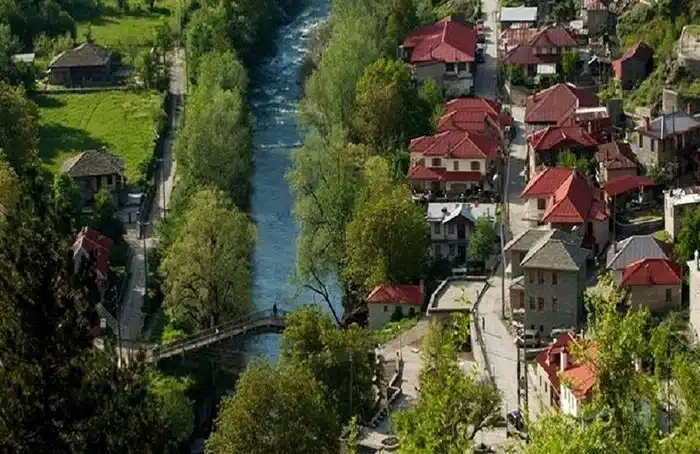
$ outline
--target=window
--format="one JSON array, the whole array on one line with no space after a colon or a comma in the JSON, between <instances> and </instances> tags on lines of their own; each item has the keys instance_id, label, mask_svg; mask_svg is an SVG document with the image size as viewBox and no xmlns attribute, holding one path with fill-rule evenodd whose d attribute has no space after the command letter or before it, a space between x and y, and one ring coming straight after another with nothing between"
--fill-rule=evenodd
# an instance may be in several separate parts
<instances>
[{"instance_id":1,"label":"window","mask_svg":"<svg viewBox=\"0 0 700 454\"><path fill-rule=\"evenodd\" d=\"M540 297L538 297L537 302L537 310L540 311L544 311L544 298ZM542 329L543 328L539 329L542 330Z\"/></svg>"},{"instance_id":2,"label":"window","mask_svg":"<svg viewBox=\"0 0 700 454\"><path fill-rule=\"evenodd\" d=\"M540 325L539 330L541 332L545 331L544 330L544 326L542 325Z\"/></svg>"},{"instance_id":3,"label":"window","mask_svg":"<svg viewBox=\"0 0 700 454\"><path fill-rule=\"evenodd\" d=\"M434 223L434 234L438 235L441 234L441 225L438 221L437 223Z\"/></svg>"},{"instance_id":4,"label":"window","mask_svg":"<svg viewBox=\"0 0 700 454\"><path fill-rule=\"evenodd\" d=\"M441 167L442 163L440 158L433 158L432 161L432 166L435 167Z\"/></svg>"},{"instance_id":5,"label":"window","mask_svg":"<svg viewBox=\"0 0 700 454\"><path fill-rule=\"evenodd\" d=\"M554 48L551 48L551 54L555 55L558 54L558 49L556 47L552 47Z\"/></svg>"},{"instance_id":6,"label":"window","mask_svg":"<svg viewBox=\"0 0 700 454\"><path fill-rule=\"evenodd\" d=\"M383 308L384 313L385 312L388 312L388 307L386 304Z\"/></svg>"},{"instance_id":7,"label":"window","mask_svg":"<svg viewBox=\"0 0 700 454\"><path fill-rule=\"evenodd\" d=\"M455 246L456 245L453 244L449 245L449 255L450 257L454 257L455 253Z\"/></svg>"},{"instance_id":8,"label":"window","mask_svg":"<svg viewBox=\"0 0 700 454\"><path fill-rule=\"evenodd\" d=\"M471 170L474 171L479 171L481 170L481 166L479 161L471 161L470 166Z\"/></svg>"},{"instance_id":9,"label":"window","mask_svg":"<svg viewBox=\"0 0 700 454\"><path fill-rule=\"evenodd\" d=\"M442 249L440 244L436 244L435 246L434 244L434 252L436 257L440 258L442 255Z\"/></svg>"},{"instance_id":10,"label":"window","mask_svg":"<svg viewBox=\"0 0 700 454\"><path fill-rule=\"evenodd\" d=\"M454 72L455 70L455 64L453 63L446 63L446 72Z\"/></svg>"},{"instance_id":11,"label":"window","mask_svg":"<svg viewBox=\"0 0 700 454\"><path fill-rule=\"evenodd\" d=\"M107 183L108 185L112 185L113 183L113 177L114 176L111 175L107 176Z\"/></svg>"},{"instance_id":12,"label":"window","mask_svg":"<svg viewBox=\"0 0 700 454\"><path fill-rule=\"evenodd\" d=\"M537 283L540 284L544 284L544 272L541 270L537 270Z\"/></svg>"},{"instance_id":13,"label":"window","mask_svg":"<svg viewBox=\"0 0 700 454\"><path fill-rule=\"evenodd\" d=\"M453 163L453 171L459 171L459 161L455 160Z\"/></svg>"},{"instance_id":14,"label":"window","mask_svg":"<svg viewBox=\"0 0 700 454\"><path fill-rule=\"evenodd\" d=\"M415 314L415 308L413 307L412 306L409 310L409 316L414 316Z\"/></svg>"},{"instance_id":15,"label":"window","mask_svg":"<svg viewBox=\"0 0 700 454\"><path fill-rule=\"evenodd\" d=\"M536 306L535 305L535 301L534 297L530 297L529 305L531 310L534 310ZM531 326L534 328L534 325Z\"/></svg>"},{"instance_id":16,"label":"window","mask_svg":"<svg viewBox=\"0 0 700 454\"><path fill-rule=\"evenodd\" d=\"M552 311L555 312L557 311L558 303L558 301L556 297L553 297L552 300Z\"/></svg>"},{"instance_id":17,"label":"window","mask_svg":"<svg viewBox=\"0 0 700 454\"><path fill-rule=\"evenodd\" d=\"M460 71L465 71L467 70L467 66L466 62L458 62L457 65L457 70Z\"/></svg>"},{"instance_id":18,"label":"window","mask_svg":"<svg viewBox=\"0 0 700 454\"><path fill-rule=\"evenodd\" d=\"M546 199L542 198L538 199L537 200L537 209L540 210L544 210L546 207Z\"/></svg>"},{"instance_id":19,"label":"window","mask_svg":"<svg viewBox=\"0 0 700 454\"><path fill-rule=\"evenodd\" d=\"M454 234L455 226L454 224L450 223L448 224L447 225L447 233L448 235L452 235Z\"/></svg>"},{"instance_id":20,"label":"window","mask_svg":"<svg viewBox=\"0 0 700 454\"><path fill-rule=\"evenodd\" d=\"M558 276L556 271L552 272L552 283L553 285L557 285L558 283Z\"/></svg>"},{"instance_id":21,"label":"window","mask_svg":"<svg viewBox=\"0 0 700 454\"><path fill-rule=\"evenodd\" d=\"M669 303L672 301L672 289L666 289L665 294L666 298L666 302Z\"/></svg>"},{"instance_id":22,"label":"window","mask_svg":"<svg viewBox=\"0 0 700 454\"><path fill-rule=\"evenodd\" d=\"M538 48L538 53L543 54L543 55L548 53L548 48L544 47L545 48Z\"/></svg>"},{"instance_id":23,"label":"window","mask_svg":"<svg viewBox=\"0 0 700 454\"><path fill-rule=\"evenodd\" d=\"M534 281L534 270L529 270L528 273L528 279L530 283L533 283Z\"/></svg>"},{"instance_id":24,"label":"window","mask_svg":"<svg viewBox=\"0 0 700 454\"><path fill-rule=\"evenodd\" d=\"M524 293L520 293L519 299L518 297L519 303L518 308L521 309L525 309L525 298Z\"/></svg>"}]
</instances>

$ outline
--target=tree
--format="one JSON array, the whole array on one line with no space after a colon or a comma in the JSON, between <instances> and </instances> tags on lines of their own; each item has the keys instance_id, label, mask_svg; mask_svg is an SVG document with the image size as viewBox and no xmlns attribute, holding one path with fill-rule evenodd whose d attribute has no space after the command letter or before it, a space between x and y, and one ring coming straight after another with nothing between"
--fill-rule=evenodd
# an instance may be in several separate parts
<instances>
[{"instance_id":1,"label":"tree","mask_svg":"<svg viewBox=\"0 0 700 454\"><path fill-rule=\"evenodd\" d=\"M383 153L392 148L403 145L409 138L426 133L429 128L425 120L429 114L412 83L406 65L399 60L380 59L367 67L357 85L356 96L356 108L354 120L354 135L361 141L368 144L376 153Z\"/></svg>"},{"instance_id":2,"label":"tree","mask_svg":"<svg viewBox=\"0 0 700 454\"><path fill-rule=\"evenodd\" d=\"M91 228L95 229L116 242L120 242L125 231L122 221L116 217L117 209L117 205L112 194L108 188L104 187L97 192L94 203L93 212L89 223Z\"/></svg>"},{"instance_id":3,"label":"tree","mask_svg":"<svg viewBox=\"0 0 700 454\"><path fill-rule=\"evenodd\" d=\"M492 219L484 217L476 219L475 226L469 242L469 256L473 259L485 262L491 255L493 251L495 243L498 237L495 228L494 224Z\"/></svg>"},{"instance_id":4,"label":"tree","mask_svg":"<svg viewBox=\"0 0 700 454\"><path fill-rule=\"evenodd\" d=\"M93 329L99 321L94 307L99 299L92 268L84 265L75 275L70 247L73 231L69 217L55 209L50 190L37 170L26 169L21 202L13 206L6 217L6 229L0 229L0 320L0 356L2 360L0 379L0 451L17 453L86 452L117 453L130 452L136 445L144 453L167 453L154 399L149 398L145 366L138 361L119 367L110 349L100 350L93 347Z\"/></svg>"},{"instance_id":5,"label":"tree","mask_svg":"<svg viewBox=\"0 0 700 454\"><path fill-rule=\"evenodd\" d=\"M80 190L73 180L65 173L59 173L54 177L53 192L53 196L59 210L68 213L73 221L74 225L80 225L81 206Z\"/></svg>"},{"instance_id":6,"label":"tree","mask_svg":"<svg viewBox=\"0 0 700 454\"><path fill-rule=\"evenodd\" d=\"M700 208L696 207L686 211L680 221L680 227L674 247L674 253L677 259L680 263L684 263L692 258L696 250L700 250Z\"/></svg>"},{"instance_id":7,"label":"tree","mask_svg":"<svg viewBox=\"0 0 700 454\"><path fill-rule=\"evenodd\" d=\"M192 433L194 425L194 415L191 401L186 394L193 382L188 379L180 379L160 374L154 372L151 377L150 386L150 391L154 396L160 411L159 416L161 417L162 425L167 433L167 439L174 453L183 442L188 439Z\"/></svg>"},{"instance_id":8,"label":"tree","mask_svg":"<svg viewBox=\"0 0 700 454\"><path fill-rule=\"evenodd\" d=\"M203 189L193 197L184 216L184 223L178 233L177 239L166 252L160 270L163 276L165 295L164 308L169 317L185 324L192 329L211 327L227 320L235 319L248 312L250 305L251 267L250 262L255 239L255 230L245 214L238 210L222 193L209 189Z\"/></svg>"},{"instance_id":9,"label":"tree","mask_svg":"<svg viewBox=\"0 0 700 454\"><path fill-rule=\"evenodd\" d=\"M448 331L438 323L433 322L423 348L423 368L420 379L421 398L414 407L395 415L394 422L401 442L400 453L428 452L437 454L470 452L476 435L482 430L494 426L502 420L500 409L501 398L498 392L492 384L473 375L467 375L461 370L457 358L454 344Z\"/></svg>"},{"instance_id":10,"label":"tree","mask_svg":"<svg viewBox=\"0 0 700 454\"><path fill-rule=\"evenodd\" d=\"M597 95L599 102L603 105L610 100L615 99L619 99L621 100L623 96L623 92L620 80L614 77L609 79L607 84L604 89L599 91Z\"/></svg>"},{"instance_id":11,"label":"tree","mask_svg":"<svg viewBox=\"0 0 700 454\"><path fill-rule=\"evenodd\" d=\"M335 326L331 318L316 305L308 305L298 309L286 319L286 328L282 336L281 357L282 364L305 364L324 388L324 402L339 418L341 424L349 421L352 416L359 415L366 418L374 403L374 395L372 391L372 383L374 368L370 355L374 348L373 338L365 329L353 324L345 329L340 329ZM340 436L339 427L335 437Z\"/></svg>"},{"instance_id":12,"label":"tree","mask_svg":"<svg viewBox=\"0 0 700 454\"><path fill-rule=\"evenodd\" d=\"M8 164L1 160L0 161L0 220L2 220L7 212L20 200L21 193L20 192L20 183L16 174L12 168Z\"/></svg>"},{"instance_id":13,"label":"tree","mask_svg":"<svg viewBox=\"0 0 700 454\"><path fill-rule=\"evenodd\" d=\"M667 168L653 165L647 168L647 176L656 184L662 186L668 185L672 178L670 173Z\"/></svg>"},{"instance_id":14,"label":"tree","mask_svg":"<svg viewBox=\"0 0 700 454\"><path fill-rule=\"evenodd\" d=\"M370 160L365 170L363 194L358 201L351 221L347 227L347 264L343 271L347 279L354 281L367 291L382 283L405 283L414 281L419 277L428 245L428 239L424 212L411 200L409 186L393 183L387 162L378 156L374 161Z\"/></svg>"},{"instance_id":15,"label":"tree","mask_svg":"<svg viewBox=\"0 0 700 454\"><path fill-rule=\"evenodd\" d=\"M578 157L570 150L566 150L557 154L557 160L556 165L559 167L563 167L575 170L583 174L583 175L587 175L590 167L589 160L584 157Z\"/></svg>"},{"instance_id":16,"label":"tree","mask_svg":"<svg viewBox=\"0 0 700 454\"><path fill-rule=\"evenodd\" d=\"M135 63L135 68L136 72L143 83L145 88L150 89L154 89L160 91L167 89L169 81L169 69L165 57L156 54L150 50L146 50L139 53Z\"/></svg>"},{"instance_id":17,"label":"tree","mask_svg":"<svg viewBox=\"0 0 700 454\"><path fill-rule=\"evenodd\" d=\"M282 454L332 453L337 451L338 424L336 416L324 401L324 389L309 369L300 364L281 364L274 368L267 363L256 361L249 365L238 381L234 395L223 403L214 431L207 442L205 452L209 454L236 454L240 453L261 454L275 453Z\"/></svg>"},{"instance_id":18,"label":"tree","mask_svg":"<svg viewBox=\"0 0 700 454\"><path fill-rule=\"evenodd\" d=\"M562 70L565 77L567 81L573 81L575 80L580 59L580 55L578 49L574 49L570 50L568 49L563 52L562 57Z\"/></svg>"},{"instance_id":19,"label":"tree","mask_svg":"<svg viewBox=\"0 0 700 454\"><path fill-rule=\"evenodd\" d=\"M39 118L37 106L27 98L24 89L16 87L11 87L0 81L0 149L4 158L15 171L21 176L25 167L36 163L38 156L36 152L38 144Z\"/></svg>"},{"instance_id":20,"label":"tree","mask_svg":"<svg viewBox=\"0 0 700 454\"><path fill-rule=\"evenodd\" d=\"M387 21L386 30L390 51L394 51L397 45L403 41L409 32L417 28L420 24L416 12L415 2L411 0L392 0L389 5L389 11Z\"/></svg>"},{"instance_id":21,"label":"tree","mask_svg":"<svg viewBox=\"0 0 700 454\"><path fill-rule=\"evenodd\" d=\"M443 102L444 102L441 89L437 83L433 78L429 77L424 82L420 94L420 95L427 107L427 111L431 113L431 126L432 130L435 130L440 119L443 114L444 108Z\"/></svg>"}]
</instances>

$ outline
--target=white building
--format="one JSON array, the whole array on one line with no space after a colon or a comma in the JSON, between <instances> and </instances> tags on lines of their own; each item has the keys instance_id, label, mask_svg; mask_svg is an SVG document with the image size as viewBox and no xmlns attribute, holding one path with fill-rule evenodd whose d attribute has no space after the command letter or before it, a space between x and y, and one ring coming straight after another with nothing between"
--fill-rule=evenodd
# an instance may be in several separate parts
<instances>
[{"instance_id":1,"label":"white building","mask_svg":"<svg viewBox=\"0 0 700 454\"><path fill-rule=\"evenodd\" d=\"M670 236L673 242L680 229L682 217L687 210L691 209L700 204L700 187L690 187L686 188L672 189L664 192L664 224L665 230Z\"/></svg>"},{"instance_id":2,"label":"white building","mask_svg":"<svg viewBox=\"0 0 700 454\"><path fill-rule=\"evenodd\" d=\"M696 340L700 339L700 253L696 250L694 260L687 262L687 264L689 271L689 296L690 300L689 304L690 320L690 324Z\"/></svg>"},{"instance_id":3,"label":"white building","mask_svg":"<svg viewBox=\"0 0 700 454\"><path fill-rule=\"evenodd\" d=\"M497 204L446 203L428 203L426 218L430 228L431 252L434 257L444 258L464 263L467 259L467 247L477 219L484 217L490 218L495 221ZM499 225L495 224L496 231L498 232Z\"/></svg>"},{"instance_id":4,"label":"white building","mask_svg":"<svg viewBox=\"0 0 700 454\"><path fill-rule=\"evenodd\" d=\"M368 314L368 324L370 329L376 329L391 321L403 317L412 316L420 312L424 297L424 288L422 283L418 285L381 284L374 288L367 298Z\"/></svg>"}]
</instances>

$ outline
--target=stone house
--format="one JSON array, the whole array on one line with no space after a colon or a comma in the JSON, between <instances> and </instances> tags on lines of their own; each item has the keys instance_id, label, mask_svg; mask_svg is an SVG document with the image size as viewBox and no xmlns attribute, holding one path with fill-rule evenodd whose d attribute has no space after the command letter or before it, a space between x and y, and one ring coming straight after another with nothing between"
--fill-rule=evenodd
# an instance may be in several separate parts
<instances>
[{"instance_id":1,"label":"stone house","mask_svg":"<svg viewBox=\"0 0 700 454\"><path fill-rule=\"evenodd\" d=\"M603 186L608 182L621 177L630 176L636 176L638 173L639 164L636 156L632 150L628 142L618 141L598 145L595 157L598 164L597 175L598 182Z\"/></svg>"},{"instance_id":2,"label":"stone house","mask_svg":"<svg viewBox=\"0 0 700 454\"><path fill-rule=\"evenodd\" d=\"M653 52L651 48L643 42L639 41L635 46L628 50L618 59L612 61L612 65L615 76L621 83L622 88L626 90L631 89L646 78L651 72L653 68Z\"/></svg>"},{"instance_id":3,"label":"stone house","mask_svg":"<svg viewBox=\"0 0 700 454\"><path fill-rule=\"evenodd\" d=\"M65 161L61 169L78 185L82 202L88 204L94 201L95 194L103 188L107 188L111 193L116 203L120 203L123 196L126 180L124 163L123 159L106 151L87 150Z\"/></svg>"},{"instance_id":4,"label":"stone house","mask_svg":"<svg viewBox=\"0 0 700 454\"><path fill-rule=\"evenodd\" d=\"M558 25L548 25L537 32L528 41L516 44L503 54L501 58L504 64L521 67L526 75L530 77L537 75L554 75L560 72L562 55L568 50L575 49L579 46L576 38L570 30Z\"/></svg>"},{"instance_id":5,"label":"stone house","mask_svg":"<svg viewBox=\"0 0 700 454\"><path fill-rule=\"evenodd\" d=\"M390 322L393 317L399 317L412 316L420 312L424 297L424 288L422 283L418 285L385 284L379 285L372 290L366 299L368 308L368 323L370 329L376 329Z\"/></svg>"},{"instance_id":6,"label":"stone house","mask_svg":"<svg viewBox=\"0 0 700 454\"><path fill-rule=\"evenodd\" d=\"M524 260L525 256L535 243L545 235L549 234L550 230L544 227L528 229L522 232L509 241L504 248L506 263L506 275L510 278L521 276L523 272L519 264Z\"/></svg>"},{"instance_id":7,"label":"stone house","mask_svg":"<svg viewBox=\"0 0 700 454\"><path fill-rule=\"evenodd\" d=\"M598 107L598 101L594 93L586 89L579 88L570 83L559 83L549 88L528 96L525 111L526 132L529 133L552 126L572 126L577 125L576 111L585 108Z\"/></svg>"},{"instance_id":8,"label":"stone house","mask_svg":"<svg viewBox=\"0 0 700 454\"><path fill-rule=\"evenodd\" d=\"M100 46L90 43L83 43L75 48L63 52L53 59L48 66L48 80L50 84L63 85L68 87L79 86L102 85L111 83L114 65L112 52Z\"/></svg>"},{"instance_id":9,"label":"stone house","mask_svg":"<svg viewBox=\"0 0 700 454\"><path fill-rule=\"evenodd\" d=\"M687 112L679 111L669 114L664 114L651 120L645 118L643 125L637 128L637 144L639 148L638 156L641 163L647 167L654 166L659 167L678 166L677 170L684 171L687 164L686 150L694 150L700 143L700 121Z\"/></svg>"},{"instance_id":10,"label":"stone house","mask_svg":"<svg viewBox=\"0 0 700 454\"><path fill-rule=\"evenodd\" d=\"M526 329L537 330L544 335L549 334L552 329L559 328L577 327L583 320L583 294L586 278L586 262L589 251L577 245L577 241L560 231L551 230L536 242L529 250L520 264L524 276L510 286L511 306L513 313L522 313L523 318L522 322Z\"/></svg>"},{"instance_id":11,"label":"stone house","mask_svg":"<svg viewBox=\"0 0 700 454\"><path fill-rule=\"evenodd\" d=\"M607 30L609 22L609 13L607 3L607 1L597 0L584 0L582 8L580 12L584 27L587 29L589 36L596 36L605 33Z\"/></svg>"},{"instance_id":12,"label":"stone house","mask_svg":"<svg viewBox=\"0 0 700 454\"><path fill-rule=\"evenodd\" d=\"M428 78L432 78L443 90L450 97L470 94L473 90L476 67L475 60L477 37L476 31L455 18L450 17L429 25L409 34L400 49L401 56L410 66L412 73L419 84L424 83Z\"/></svg>"},{"instance_id":13,"label":"stone house","mask_svg":"<svg viewBox=\"0 0 700 454\"><path fill-rule=\"evenodd\" d=\"M606 270L612 273L613 280L616 286L620 286L623 278L623 274L629 265L644 259L668 259L667 254L653 235L634 235L617 242L613 242L607 251L606 266Z\"/></svg>"},{"instance_id":14,"label":"stone house","mask_svg":"<svg viewBox=\"0 0 700 454\"><path fill-rule=\"evenodd\" d=\"M631 263L625 268L620 285L626 292L625 301L630 307L646 307L653 312L660 312L681 308L681 267L665 258L645 258Z\"/></svg>"},{"instance_id":15,"label":"stone house","mask_svg":"<svg viewBox=\"0 0 700 454\"><path fill-rule=\"evenodd\" d=\"M570 151L579 156L587 156L592 154L598 143L585 129L579 126L549 126L531 133L527 138L528 148L528 167L530 176L533 176L537 171L542 169L542 166L551 167L556 166L558 160L559 154L565 151Z\"/></svg>"},{"instance_id":16,"label":"stone house","mask_svg":"<svg viewBox=\"0 0 700 454\"><path fill-rule=\"evenodd\" d=\"M695 209L700 203L700 186L691 187L668 190L664 192L664 229L668 234L673 242L674 241L680 229L683 216L689 210Z\"/></svg>"},{"instance_id":17,"label":"stone house","mask_svg":"<svg viewBox=\"0 0 700 454\"><path fill-rule=\"evenodd\" d=\"M429 225L431 245L431 253L434 257L447 259L463 265L468 259L468 244L477 219L484 217L495 220L497 204L442 203L429 203L427 208L426 219Z\"/></svg>"}]
</instances>

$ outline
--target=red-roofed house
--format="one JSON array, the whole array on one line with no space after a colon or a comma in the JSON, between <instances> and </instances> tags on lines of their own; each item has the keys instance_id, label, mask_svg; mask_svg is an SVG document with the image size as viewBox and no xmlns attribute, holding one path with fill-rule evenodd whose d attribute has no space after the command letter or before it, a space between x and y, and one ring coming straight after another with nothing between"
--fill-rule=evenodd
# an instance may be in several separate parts
<instances>
[{"instance_id":1,"label":"red-roofed house","mask_svg":"<svg viewBox=\"0 0 700 454\"><path fill-rule=\"evenodd\" d=\"M628 142L616 141L617 142L606 143L599 145L595 157L599 165L598 173L599 177L599 182L602 184L624 176L635 176L638 172L639 164L636 156L632 150Z\"/></svg>"},{"instance_id":2,"label":"red-roofed house","mask_svg":"<svg viewBox=\"0 0 700 454\"><path fill-rule=\"evenodd\" d=\"M605 202L601 200L600 191L589 183L584 176L574 170L561 168L548 168L535 175L522 192L522 196L527 200L528 218L538 224L548 224L550 228L571 231L575 226L583 237L582 245L596 253L606 245L609 239L608 211Z\"/></svg>"},{"instance_id":3,"label":"red-roofed house","mask_svg":"<svg viewBox=\"0 0 700 454\"><path fill-rule=\"evenodd\" d=\"M628 50L618 59L612 61L612 65L616 79L620 80L623 89L630 89L647 77L652 72L653 58L653 51L645 43L640 41L634 46Z\"/></svg>"},{"instance_id":4,"label":"red-roofed house","mask_svg":"<svg viewBox=\"0 0 700 454\"><path fill-rule=\"evenodd\" d=\"M625 267L620 285L620 287L626 290L626 301L633 307L645 306L652 311L663 311L680 308L681 304L681 289L682 279L680 266L665 258L645 258L631 263Z\"/></svg>"},{"instance_id":5,"label":"red-roofed house","mask_svg":"<svg viewBox=\"0 0 700 454\"><path fill-rule=\"evenodd\" d=\"M551 75L559 72L562 55L566 50L577 48L578 44L573 34L562 26L548 25L537 32L526 42L522 42L515 45L506 52L502 59L505 64L522 67L528 76L533 76L537 74L544 74Z\"/></svg>"},{"instance_id":6,"label":"red-roofed house","mask_svg":"<svg viewBox=\"0 0 700 454\"><path fill-rule=\"evenodd\" d=\"M424 298L424 288L422 283L418 285L381 284L374 288L367 297L369 328L374 329L378 328L391 321L393 314L404 316L411 316L420 311Z\"/></svg>"},{"instance_id":7,"label":"red-roofed house","mask_svg":"<svg viewBox=\"0 0 700 454\"><path fill-rule=\"evenodd\" d=\"M428 78L434 79L449 96L460 96L470 93L473 88L473 76L475 69L475 61L477 34L475 30L455 19L450 17L412 32L403 42L404 58L410 65L416 80L421 84Z\"/></svg>"},{"instance_id":8,"label":"red-roofed house","mask_svg":"<svg viewBox=\"0 0 700 454\"><path fill-rule=\"evenodd\" d=\"M559 153L565 150L570 150L578 155L587 154L593 150L597 145L597 141L580 126L550 126L546 128L538 130L527 137L528 145L529 168L531 173L533 173L542 166L555 166Z\"/></svg>"},{"instance_id":9,"label":"red-roofed house","mask_svg":"<svg viewBox=\"0 0 700 454\"><path fill-rule=\"evenodd\" d=\"M496 101L478 97L465 97L449 100L444 107L444 113L438 123L437 132L442 132L450 130L468 131L489 136L499 140L503 140L505 131L512 126L513 122L512 116L507 112L502 110L501 104Z\"/></svg>"},{"instance_id":10,"label":"red-roofed house","mask_svg":"<svg viewBox=\"0 0 700 454\"><path fill-rule=\"evenodd\" d=\"M536 387L545 398L544 403L555 409L560 409L563 413L578 416L581 404L590 397L596 381L596 376L594 362L597 356L597 350L595 344L590 344L586 349L586 359L582 361L577 360L571 353L572 345L579 341L571 332L562 333L544 350L536 356L537 372L537 378Z\"/></svg>"},{"instance_id":11,"label":"red-roofed house","mask_svg":"<svg viewBox=\"0 0 700 454\"><path fill-rule=\"evenodd\" d=\"M83 229L79 232L73 245L73 260L76 273L81 265L83 259L90 258L95 260L96 273L98 281L104 281L107 277L109 269L109 256L113 241L109 238L92 229L83 226Z\"/></svg>"},{"instance_id":12,"label":"red-roofed house","mask_svg":"<svg viewBox=\"0 0 700 454\"><path fill-rule=\"evenodd\" d=\"M609 14L607 5L608 1L598 0L584 0L581 12L581 16L584 26L588 31L588 36L595 36L603 33L607 30L609 22Z\"/></svg>"},{"instance_id":13,"label":"red-roofed house","mask_svg":"<svg viewBox=\"0 0 700 454\"><path fill-rule=\"evenodd\" d=\"M409 147L412 164L408 171L407 178L416 192L446 193L448 195L460 195L472 188L490 189L491 185L489 176L494 174L497 170L501 152L500 142L493 138L485 135L457 130L450 130L430 136L422 136L411 140Z\"/></svg>"},{"instance_id":14,"label":"red-roofed house","mask_svg":"<svg viewBox=\"0 0 700 454\"><path fill-rule=\"evenodd\" d=\"M576 124L576 113L579 108L597 107L598 103L596 95L587 90L581 89L570 83L560 83L528 97L525 113L526 130L530 132L550 126L570 126Z\"/></svg>"}]
</instances>

